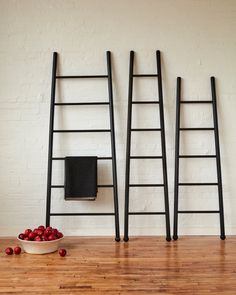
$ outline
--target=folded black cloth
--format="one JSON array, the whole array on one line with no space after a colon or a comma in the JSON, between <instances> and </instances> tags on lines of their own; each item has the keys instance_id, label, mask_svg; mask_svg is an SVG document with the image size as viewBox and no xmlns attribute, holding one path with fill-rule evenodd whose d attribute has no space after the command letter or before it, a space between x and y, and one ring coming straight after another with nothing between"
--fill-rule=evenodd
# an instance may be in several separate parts
<instances>
[{"instance_id":1,"label":"folded black cloth","mask_svg":"<svg viewBox=\"0 0 236 295\"><path fill-rule=\"evenodd\" d=\"M65 160L65 200L95 200L97 195L97 157L66 157Z\"/></svg>"}]
</instances>

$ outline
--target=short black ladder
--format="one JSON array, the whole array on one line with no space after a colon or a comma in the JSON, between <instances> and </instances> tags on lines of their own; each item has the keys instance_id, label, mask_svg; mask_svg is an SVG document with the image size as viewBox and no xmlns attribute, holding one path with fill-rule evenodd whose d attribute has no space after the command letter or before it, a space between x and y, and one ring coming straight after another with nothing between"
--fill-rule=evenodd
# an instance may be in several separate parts
<instances>
[{"instance_id":1,"label":"short black ladder","mask_svg":"<svg viewBox=\"0 0 236 295\"><path fill-rule=\"evenodd\" d=\"M224 218L223 199L222 179L221 170L220 151L219 138L218 123L217 108L216 97L215 78L211 76L211 86L212 100L197 100L187 101L181 99L181 79L179 76L177 79L176 106L176 127L175 150L175 173L174 196L174 230L173 239L176 240L178 239L178 214L213 214L215 213L220 214L220 228L221 232L220 237L223 241L225 238ZM178 210L179 186L218 186L219 206L219 210L195 210L191 211L185 210ZM179 182L179 158L216 158L217 176L217 182L211 182L203 183L205 182L195 183L185 182L183 183ZM180 132L189 131L213 131L215 140L215 155L180 155L179 152ZM181 104L212 104L213 110L213 117L214 127L204 128L180 128L180 108Z\"/></svg>"},{"instance_id":2,"label":"short black ladder","mask_svg":"<svg viewBox=\"0 0 236 295\"><path fill-rule=\"evenodd\" d=\"M160 51L156 51L157 74L133 74L134 60L134 51L130 51L129 79L128 104L127 134L126 159L125 193L125 209L124 232L124 241L128 241L129 239L128 231L129 227L129 215L164 215L166 222L166 240L169 241L171 240L170 230L169 211L168 186L167 171L166 154L165 131L164 117L163 102L162 81L161 68L161 62ZM159 212L129 212L129 191L130 187L163 187L164 191L165 211ZM163 172L163 183L153 184L130 184L130 159L153 159L162 160ZM131 144L131 133L140 131L156 131L161 133L161 144L162 154L153 156L130 156ZM133 129L131 125L132 125L132 105L135 104L139 105L148 104L159 105L160 121L160 128L143 128ZM133 77L153 77L157 78L159 100L143 101L133 101Z\"/></svg>"},{"instance_id":3,"label":"short black ladder","mask_svg":"<svg viewBox=\"0 0 236 295\"><path fill-rule=\"evenodd\" d=\"M115 240L120 242L119 217L118 200L117 177L116 152L115 143L114 117L113 102L112 72L111 59L111 55L110 51L106 51L107 69L107 75L87 75L69 76L65 76L57 75L57 61L58 55L55 51L53 54L52 79L51 90L50 119L49 130L49 139L48 162L47 187L46 214L46 226L50 226L50 217L53 216L115 216ZM64 188L64 185L52 185L52 160L63 160L66 158L60 157L53 157L53 137L54 133L68 133L95 133L99 132L102 133L106 132L111 134L111 152L112 156L104 157L98 157L98 160L111 160L112 164L113 184L98 185L98 188L104 187L109 188L113 188L114 208L114 212L110 213L51 213L51 190L57 188ZM58 130L54 129L54 116L55 106L61 107L62 106L79 106L82 105L109 105L110 123L110 129L86 129ZM109 101L105 102L93 102L59 103L55 103L56 85L56 81L59 79L75 79L73 78L92 79L101 79L105 78L108 82L108 87Z\"/></svg>"}]
</instances>

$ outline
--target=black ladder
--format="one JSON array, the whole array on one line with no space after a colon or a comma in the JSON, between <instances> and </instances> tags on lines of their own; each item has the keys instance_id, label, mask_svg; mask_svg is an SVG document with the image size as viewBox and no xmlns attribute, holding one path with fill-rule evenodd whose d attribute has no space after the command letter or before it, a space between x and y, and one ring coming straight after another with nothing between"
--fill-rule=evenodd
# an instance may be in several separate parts
<instances>
[{"instance_id":1,"label":"black ladder","mask_svg":"<svg viewBox=\"0 0 236 295\"><path fill-rule=\"evenodd\" d=\"M110 51L106 51L107 69L107 75L90 75L68 76L63 76L57 75L57 59L58 55L55 51L53 54L52 79L51 90L50 119L49 130L49 139L48 162L47 187L46 214L46 226L50 226L50 217L53 216L115 216L115 240L120 242L119 217L118 201L117 178L116 153L115 142L114 120L113 99L112 77L111 56ZM66 158L60 157L53 157L53 137L54 133L67 133L65 132L74 133L83 133L81 132L89 133L98 132L102 133L107 132L111 134L111 152L112 156L102 157L98 157L98 160L111 160L112 164L113 184L99 185L98 184L98 188L104 187L109 188L113 188L114 208L114 212L110 213L51 213L51 189L64 188L64 185L52 185L52 160L63 160ZM61 107L62 106L79 106L81 105L105 105L109 106L110 122L110 129L87 129L65 130L54 130L54 116L55 106ZM109 101L105 102L93 102L59 103L55 103L56 85L56 81L59 79L76 79L74 78L91 79L102 79L104 78L108 80L108 87Z\"/></svg>"},{"instance_id":2,"label":"black ladder","mask_svg":"<svg viewBox=\"0 0 236 295\"><path fill-rule=\"evenodd\" d=\"M218 119L217 114L216 93L215 82L215 78L211 76L211 86L212 100L197 100L187 101L181 99L181 79L179 76L177 79L176 108L176 127L175 150L175 174L174 197L174 230L173 239L176 240L178 239L178 214L213 214L215 213L220 214L220 230L221 232L220 237L223 241L225 239L224 216L223 201L222 178L221 172L220 149L219 142ZM218 188L219 206L219 210L199 210L189 211L185 210L183 211L178 210L179 186L217 186ZM203 183L205 182L195 183L179 183L179 158L216 158L217 176L217 182ZM180 155L179 152L180 130L181 132L188 131L213 131L215 140L215 155ZM206 128L180 128L180 108L181 104L212 104L213 110L213 117L214 127Z\"/></svg>"},{"instance_id":3,"label":"black ladder","mask_svg":"<svg viewBox=\"0 0 236 295\"><path fill-rule=\"evenodd\" d=\"M129 240L128 232L129 226L129 215L164 215L166 222L166 240L169 241L171 240L170 230L169 211L168 187L167 170L166 155L165 130L163 104L162 80L161 69L161 64L160 51L156 51L157 74L133 74L134 60L134 51L130 51L129 79L128 102L127 136L126 157L126 165L125 188L125 208L124 231L124 242ZM164 191L165 211L159 212L129 212L129 187L163 187ZM155 184L130 184L130 159L157 159L162 160L163 174L163 183ZM130 156L131 144L131 132L138 132L140 131L156 131L161 133L161 144L162 154L153 156ZM132 125L132 104L141 104L139 105L148 104L159 105L160 121L160 128L145 128L133 129L131 125ZM159 100L145 101L133 101L132 97L133 95L133 77L156 77L157 79Z\"/></svg>"}]
</instances>

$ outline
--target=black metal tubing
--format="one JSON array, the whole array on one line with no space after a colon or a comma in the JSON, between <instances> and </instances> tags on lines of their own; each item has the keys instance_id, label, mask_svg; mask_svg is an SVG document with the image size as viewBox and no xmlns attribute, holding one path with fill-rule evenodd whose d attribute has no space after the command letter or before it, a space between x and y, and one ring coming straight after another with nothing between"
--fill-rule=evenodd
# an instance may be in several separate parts
<instances>
[{"instance_id":1,"label":"black metal tubing","mask_svg":"<svg viewBox=\"0 0 236 295\"><path fill-rule=\"evenodd\" d=\"M180 131L214 131L214 128L210 127L211 128L206 127L208 128L202 127L204 128L200 127L196 127L198 128L179 128Z\"/></svg>"},{"instance_id":2,"label":"black metal tubing","mask_svg":"<svg viewBox=\"0 0 236 295\"><path fill-rule=\"evenodd\" d=\"M179 158L214 158L217 156L215 155L179 155Z\"/></svg>"},{"instance_id":3,"label":"black metal tubing","mask_svg":"<svg viewBox=\"0 0 236 295\"><path fill-rule=\"evenodd\" d=\"M180 101L181 104L194 104L192 103L197 104L210 104L213 102L210 100L198 100L190 101L184 100L186 101Z\"/></svg>"},{"instance_id":4,"label":"black metal tubing","mask_svg":"<svg viewBox=\"0 0 236 295\"><path fill-rule=\"evenodd\" d=\"M133 101L132 104L159 104L159 101Z\"/></svg>"},{"instance_id":5,"label":"black metal tubing","mask_svg":"<svg viewBox=\"0 0 236 295\"><path fill-rule=\"evenodd\" d=\"M111 59L111 55L110 51L107 51L106 56L107 56L107 60L108 88L109 99L110 105L109 103L110 118L111 138L111 142L112 162L113 178L113 182L114 188L113 186L114 200L115 221L115 225L116 235L115 239L117 242L120 241L120 237L119 218L119 214L118 197L117 176L116 154L115 141L114 119L113 95L112 80L112 74Z\"/></svg>"},{"instance_id":6,"label":"black metal tubing","mask_svg":"<svg viewBox=\"0 0 236 295\"><path fill-rule=\"evenodd\" d=\"M112 157L97 157L97 160L112 160ZM52 160L65 160L65 157L53 157Z\"/></svg>"},{"instance_id":7,"label":"black metal tubing","mask_svg":"<svg viewBox=\"0 0 236 295\"><path fill-rule=\"evenodd\" d=\"M91 75L69 76L56 76L57 62L57 53L53 54L52 84L51 91L50 119L49 134L48 170L47 187L46 225L48 226L50 225L50 216L103 216L110 215L115 216L115 240L120 242L119 221L118 201L117 178L116 157L115 142L114 119L113 100L112 79L111 56L110 52L108 50L106 53L107 65L107 75ZM112 188L114 196L114 213L51 213L51 188L64 188L64 185L52 185L52 160L65 160L65 157L53 157L53 134L56 133L79 133L84 132L88 133L99 132L107 132L111 133L111 147L112 157L98 157L98 160L112 160L113 184L102 184L98 185L98 188ZM86 129L64 130L55 130L53 124L54 126L54 116L55 106L76 106L76 105L80 106L81 105L109 105L110 121L110 129ZM79 102L59 103L55 103L56 79L70 79L73 78L107 78L108 86L109 102Z\"/></svg>"},{"instance_id":8,"label":"black metal tubing","mask_svg":"<svg viewBox=\"0 0 236 295\"><path fill-rule=\"evenodd\" d=\"M180 124L180 110L181 90L181 79L179 76L177 79L176 102L176 121L175 140L175 172L174 191L174 214L173 239L176 240L178 239L178 196L179 192L178 188L179 178L179 140L180 132L179 134Z\"/></svg>"},{"instance_id":9,"label":"black metal tubing","mask_svg":"<svg viewBox=\"0 0 236 295\"><path fill-rule=\"evenodd\" d=\"M221 161L219 140L218 121L217 107L216 98L215 77L211 77L211 87L212 97L213 105L212 103L213 109L213 117L215 132L214 131L215 139L216 161L217 169L218 189L219 199L220 219L220 225L221 233L220 237L223 241L226 237L225 234L224 217L223 198L222 178L221 171Z\"/></svg>"},{"instance_id":10,"label":"black metal tubing","mask_svg":"<svg viewBox=\"0 0 236 295\"><path fill-rule=\"evenodd\" d=\"M166 213L164 212L129 212L129 215L166 215Z\"/></svg>"},{"instance_id":11,"label":"black metal tubing","mask_svg":"<svg viewBox=\"0 0 236 295\"><path fill-rule=\"evenodd\" d=\"M162 156L130 156L130 159L162 159Z\"/></svg>"},{"instance_id":12,"label":"black metal tubing","mask_svg":"<svg viewBox=\"0 0 236 295\"><path fill-rule=\"evenodd\" d=\"M129 184L129 187L164 187L164 184Z\"/></svg>"},{"instance_id":13,"label":"black metal tubing","mask_svg":"<svg viewBox=\"0 0 236 295\"><path fill-rule=\"evenodd\" d=\"M128 231L129 227L129 215L166 215L166 240L169 241L171 240L170 228L169 213L168 184L167 175L166 150L165 137L164 113L163 108L163 100L162 83L161 66L160 51L156 51L157 74L133 74L134 60L134 51L130 51L129 78L128 103L127 130L126 155L125 197L124 236L124 241L128 241L129 239ZM164 187L165 212L129 212L129 191L130 187ZM163 168L163 184L130 184L130 159L161 159ZM151 132L156 131L161 132L162 155L158 156L130 156L131 144L131 136L132 132L147 132ZM132 128L132 104L138 104L142 105L147 104L159 104L160 114L160 128ZM158 92L159 100L135 101L132 100L133 92L133 77L153 77L157 78L158 86Z\"/></svg>"},{"instance_id":14,"label":"black metal tubing","mask_svg":"<svg viewBox=\"0 0 236 295\"><path fill-rule=\"evenodd\" d=\"M165 131L164 107L163 102L162 78L161 65L161 61L160 50L156 51L157 71L158 75L157 80L158 84L159 104L160 104L159 111L160 117L161 137L162 158L163 173L164 193L165 208L166 218L166 240L169 241L171 240L170 226L169 209L169 201L168 184L167 169L166 152Z\"/></svg>"},{"instance_id":15,"label":"black metal tubing","mask_svg":"<svg viewBox=\"0 0 236 295\"><path fill-rule=\"evenodd\" d=\"M131 131L140 132L146 131L144 132L149 131L147 132L151 131L149 132L157 131L161 131L161 129L159 128L134 128L136 129L131 129Z\"/></svg>"},{"instance_id":16,"label":"black metal tubing","mask_svg":"<svg viewBox=\"0 0 236 295\"><path fill-rule=\"evenodd\" d=\"M80 129L76 130L53 130L54 133L86 133L97 132L95 133L100 132L111 132L111 130L109 129Z\"/></svg>"},{"instance_id":17,"label":"black metal tubing","mask_svg":"<svg viewBox=\"0 0 236 295\"><path fill-rule=\"evenodd\" d=\"M179 186L212 186L213 185L214 186L219 184L217 183L178 183Z\"/></svg>"},{"instance_id":18,"label":"black metal tubing","mask_svg":"<svg viewBox=\"0 0 236 295\"><path fill-rule=\"evenodd\" d=\"M213 214L217 213L220 214L220 230L221 232L220 237L223 241L226 237L225 236L224 217L223 200L222 177L221 172L220 153L219 138L218 123L217 110L216 99L215 78L211 76L211 84L212 100L204 101L181 101L181 79L179 76L177 79L176 112L176 131L175 154L175 178L174 201L174 232L173 236L174 240L178 240L178 214ZM219 210L178 210L178 190L179 186L218 186L219 206ZM207 182L203 183L179 183L179 158L216 158L217 174L217 182L211 183ZM180 131L214 131L215 141L215 145L216 155L179 155L179 137ZM214 128L180 128L180 103L197 103L212 104L213 110L213 114Z\"/></svg>"},{"instance_id":19,"label":"black metal tubing","mask_svg":"<svg viewBox=\"0 0 236 295\"><path fill-rule=\"evenodd\" d=\"M125 206L124 227L124 241L128 242L129 238L128 232L129 226L129 192L130 172L130 160L131 138L132 108L133 85L133 76L134 56L134 51L131 51L130 54L129 75L129 80L128 101L128 111L127 126L127 130L126 151L126 163L125 184Z\"/></svg>"},{"instance_id":20,"label":"black metal tubing","mask_svg":"<svg viewBox=\"0 0 236 295\"><path fill-rule=\"evenodd\" d=\"M97 185L98 188L105 187L109 188L113 188L115 186L111 184L103 184L105 185L100 184L102 185ZM64 185L52 185L49 187L54 188L64 188Z\"/></svg>"},{"instance_id":21,"label":"black metal tubing","mask_svg":"<svg viewBox=\"0 0 236 295\"><path fill-rule=\"evenodd\" d=\"M49 133L49 137L48 158L48 163L47 184L47 188L46 209L46 226L50 226L50 220L51 200L51 190L52 170L52 165L53 145L53 135L54 115L54 105L55 101L56 81L57 61L57 54L55 51L53 54L52 79L51 88L51 93L50 114Z\"/></svg>"},{"instance_id":22,"label":"black metal tubing","mask_svg":"<svg viewBox=\"0 0 236 295\"><path fill-rule=\"evenodd\" d=\"M109 102L75 102L75 103L73 102L71 103L56 103L53 105L58 106L77 106L86 105L84 106L91 105L109 105Z\"/></svg>"},{"instance_id":23,"label":"black metal tubing","mask_svg":"<svg viewBox=\"0 0 236 295\"><path fill-rule=\"evenodd\" d=\"M50 213L51 216L113 216L116 214L114 213Z\"/></svg>"},{"instance_id":24,"label":"black metal tubing","mask_svg":"<svg viewBox=\"0 0 236 295\"><path fill-rule=\"evenodd\" d=\"M77 75L73 76L56 76L56 79L70 79L77 78L75 79L80 78L87 79L92 78L96 79L97 78L108 78L108 76L106 75Z\"/></svg>"},{"instance_id":25,"label":"black metal tubing","mask_svg":"<svg viewBox=\"0 0 236 295\"><path fill-rule=\"evenodd\" d=\"M198 211L200 210L194 210L190 211L180 210L182 211L178 211L178 213L183 214L196 214L194 213L199 214L213 214L221 212L218 210L202 210Z\"/></svg>"}]
</instances>

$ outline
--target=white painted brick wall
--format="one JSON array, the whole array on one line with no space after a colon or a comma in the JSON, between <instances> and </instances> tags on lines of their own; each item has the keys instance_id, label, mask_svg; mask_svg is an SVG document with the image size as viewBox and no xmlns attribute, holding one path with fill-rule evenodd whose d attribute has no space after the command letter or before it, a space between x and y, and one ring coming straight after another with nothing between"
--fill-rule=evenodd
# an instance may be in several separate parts
<instances>
[{"instance_id":1,"label":"white painted brick wall","mask_svg":"<svg viewBox=\"0 0 236 295\"><path fill-rule=\"evenodd\" d=\"M172 0L168 1L160 0L66 0L0 0L0 7L0 167L0 235L14 235L25 228L45 223L45 207L50 93L52 52L59 52L59 73L64 74L94 74L106 72L105 51L111 49L113 66L116 134L121 231L123 234L123 217L128 76L129 52L132 48L136 53L135 71L151 73L155 71L155 50L160 49L162 53L163 79L171 218L173 214L175 100L176 76L183 76L183 96L187 99L210 99L209 76L217 76L217 88L225 206L226 234L236 234L236 219L234 215L236 187L235 177L236 155L235 111L236 107L236 41L235 37L236 19L236 2L232 0ZM105 155L110 152L109 137L85 135L56 135L54 155ZM87 217L59 218L52 218L52 224L61 228L69 235L112 235L114 231L114 220L110 217ZM82 107L56 113L56 126L64 128L76 127L87 128L108 127L108 117L104 107ZM62 81L57 89L57 101L68 101L102 99L107 98L107 86L104 82ZM112 196L108 189L100 190L96 202L65 202L59 190L53 192L52 210L58 211L108 211L113 209ZM181 188L180 209L217 209L218 204L216 189L204 187ZM219 234L219 216L188 216L180 216L180 234ZM136 210L163 209L163 196L161 188L132 188L130 198L130 208ZM211 160L181 160L181 180L215 180L215 163ZM130 234L165 234L163 217L130 217ZM187 134L181 141L182 152L207 153L214 152L214 142L210 134ZM211 109L207 106L200 107L184 106L182 122L185 126L207 126L212 124ZM161 167L148 160L144 163L132 162L131 179L135 181L153 181L161 179ZM133 136L132 153L137 155L160 154L159 137L148 134ZM158 120L155 109L149 106L142 107L134 106L133 127L154 127ZM134 95L135 99L151 99L157 96L156 81L145 79L134 82ZM102 162L99 168L99 182L109 183L111 167ZM53 181L59 184L63 179L63 167L58 162L54 167Z\"/></svg>"}]
</instances>

